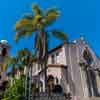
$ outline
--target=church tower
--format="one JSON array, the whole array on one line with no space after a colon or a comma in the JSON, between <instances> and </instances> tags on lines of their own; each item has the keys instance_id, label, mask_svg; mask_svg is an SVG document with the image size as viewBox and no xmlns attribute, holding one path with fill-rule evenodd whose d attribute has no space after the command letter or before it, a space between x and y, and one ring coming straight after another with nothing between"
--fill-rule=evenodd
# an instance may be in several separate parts
<instances>
[{"instance_id":1,"label":"church tower","mask_svg":"<svg viewBox=\"0 0 100 100\"><path fill-rule=\"evenodd\" d=\"M1 40L0 43L0 72L1 78L5 71L5 66L6 62L5 61L5 56L6 58L9 54L10 45L9 45L7 40Z\"/></svg>"}]
</instances>

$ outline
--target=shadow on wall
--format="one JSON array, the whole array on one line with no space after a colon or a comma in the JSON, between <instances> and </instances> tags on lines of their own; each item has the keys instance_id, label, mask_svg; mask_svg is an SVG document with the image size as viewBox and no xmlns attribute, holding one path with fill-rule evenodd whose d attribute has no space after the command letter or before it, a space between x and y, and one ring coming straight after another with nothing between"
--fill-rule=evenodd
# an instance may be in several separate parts
<instances>
[{"instance_id":1,"label":"shadow on wall","mask_svg":"<svg viewBox=\"0 0 100 100\"><path fill-rule=\"evenodd\" d=\"M70 91L74 97L76 94L76 88L73 80L72 79L70 72L69 73L68 68L64 68L63 70L62 68L62 78L63 76L65 80L63 81L66 82L66 86L68 83Z\"/></svg>"},{"instance_id":2,"label":"shadow on wall","mask_svg":"<svg viewBox=\"0 0 100 100\"><path fill-rule=\"evenodd\" d=\"M96 78L95 72L91 71L90 72L91 78L93 90L94 90L94 96L99 97L100 95L98 91L97 83Z\"/></svg>"}]
</instances>

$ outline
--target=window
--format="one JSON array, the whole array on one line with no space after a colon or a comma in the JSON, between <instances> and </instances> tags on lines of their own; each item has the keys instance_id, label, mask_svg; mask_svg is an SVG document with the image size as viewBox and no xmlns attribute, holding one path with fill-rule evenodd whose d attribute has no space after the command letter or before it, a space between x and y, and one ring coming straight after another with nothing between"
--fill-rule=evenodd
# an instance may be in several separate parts
<instances>
[{"instance_id":1,"label":"window","mask_svg":"<svg viewBox=\"0 0 100 100\"><path fill-rule=\"evenodd\" d=\"M57 52L56 54L57 58L59 56L59 52Z\"/></svg>"},{"instance_id":2,"label":"window","mask_svg":"<svg viewBox=\"0 0 100 100\"><path fill-rule=\"evenodd\" d=\"M53 54L51 58L52 60L52 64L57 64L59 61L59 52L58 52L54 54Z\"/></svg>"},{"instance_id":3,"label":"window","mask_svg":"<svg viewBox=\"0 0 100 100\"><path fill-rule=\"evenodd\" d=\"M56 55L56 63L59 63L59 54L61 53L57 52Z\"/></svg>"},{"instance_id":4,"label":"window","mask_svg":"<svg viewBox=\"0 0 100 100\"><path fill-rule=\"evenodd\" d=\"M2 56L6 56L7 52L7 50L8 49L4 48L2 50Z\"/></svg>"},{"instance_id":5,"label":"window","mask_svg":"<svg viewBox=\"0 0 100 100\"><path fill-rule=\"evenodd\" d=\"M52 64L55 64L55 55L52 55L52 59L51 57L52 61Z\"/></svg>"}]
</instances>

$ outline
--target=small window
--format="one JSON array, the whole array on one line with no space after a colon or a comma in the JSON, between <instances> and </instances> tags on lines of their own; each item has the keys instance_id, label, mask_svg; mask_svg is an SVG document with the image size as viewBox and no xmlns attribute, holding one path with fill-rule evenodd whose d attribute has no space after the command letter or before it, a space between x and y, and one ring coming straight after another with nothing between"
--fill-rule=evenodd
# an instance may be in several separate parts
<instances>
[{"instance_id":1,"label":"small window","mask_svg":"<svg viewBox=\"0 0 100 100\"><path fill-rule=\"evenodd\" d=\"M56 56L52 55L52 64L55 64L55 57Z\"/></svg>"},{"instance_id":2,"label":"small window","mask_svg":"<svg viewBox=\"0 0 100 100\"><path fill-rule=\"evenodd\" d=\"M54 64L58 63L59 57L59 52L55 52L57 53L53 54L51 58L52 58L52 64Z\"/></svg>"},{"instance_id":3,"label":"small window","mask_svg":"<svg viewBox=\"0 0 100 100\"><path fill-rule=\"evenodd\" d=\"M56 58L56 64L58 64L60 60L60 52L58 52L57 51L56 56L55 60Z\"/></svg>"},{"instance_id":4,"label":"small window","mask_svg":"<svg viewBox=\"0 0 100 100\"><path fill-rule=\"evenodd\" d=\"M56 54L57 58L59 56L59 52L57 52Z\"/></svg>"}]
</instances>

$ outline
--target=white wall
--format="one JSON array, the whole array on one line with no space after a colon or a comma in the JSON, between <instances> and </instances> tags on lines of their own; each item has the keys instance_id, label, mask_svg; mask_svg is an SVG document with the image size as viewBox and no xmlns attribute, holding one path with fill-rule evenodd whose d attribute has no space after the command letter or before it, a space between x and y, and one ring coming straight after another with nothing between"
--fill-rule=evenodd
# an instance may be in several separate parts
<instances>
[{"instance_id":1,"label":"white wall","mask_svg":"<svg viewBox=\"0 0 100 100\"><path fill-rule=\"evenodd\" d=\"M50 54L48 60L48 64L52 64L52 55L54 55L56 61L55 64L61 64L66 65L66 61L65 48L65 44L63 47L57 50ZM57 57L56 54L59 53L59 55Z\"/></svg>"}]
</instances>

